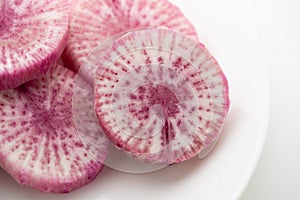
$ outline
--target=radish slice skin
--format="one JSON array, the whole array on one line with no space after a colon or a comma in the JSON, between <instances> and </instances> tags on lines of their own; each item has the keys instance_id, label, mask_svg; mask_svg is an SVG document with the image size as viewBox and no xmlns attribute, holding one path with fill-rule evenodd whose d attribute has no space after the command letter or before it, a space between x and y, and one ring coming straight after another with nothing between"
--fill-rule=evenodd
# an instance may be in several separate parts
<instances>
[{"instance_id":1,"label":"radish slice skin","mask_svg":"<svg viewBox=\"0 0 300 200\"><path fill-rule=\"evenodd\" d=\"M100 137L88 146L80 138L72 117L72 99L73 89L77 75L60 64L50 68L48 73L36 79L30 81L18 88L0 91L0 166L10 174L19 184L37 189L44 192L59 193L66 193L79 188L91 182L103 168L103 162L107 153L107 144L104 136ZM88 133L87 137L94 136Z\"/></svg>"},{"instance_id":2,"label":"radish slice skin","mask_svg":"<svg viewBox=\"0 0 300 200\"><path fill-rule=\"evenodd\" d=\"M209 145L220 135L230 106L227 79L217 62L203 45L178 32L166 29L147 29L129 32L115 41L102 60L95 59L93 63L98 63L98 68L95 77L95 109L99 122L114 145L133 156L149 162L169 164L181 162L194 157Z\"/></svg>"},{"instance_id":3,"label":"radish slice skin","mask_svg":"<svg viewBox=\"0 0 300 200\"><path fill-rule=\"evenodd\" d=\"M0 90L15 88L20 85L41 75L46 73L49 68L57 62L66 44L69 16L69 4L67 0L45 0L41 1L37 0L18 1L2 0L0 23Z\"/></svg>"},{"instance_id":4,"label":"radish slice skin","mask_svg":"<svg viewBox=\"0 0 300 200\"><path fill-rule=\"evenodd\" d=\"M165 0L105 0L101 1L95 0L72 0L69 30L69 35L67 45L62 57L64 61L70 69L77 71L80 66L91 51L107 38L119 33L134 29L152 27L167 27L178 31L188 35L195 40L198 38L195 28L191 23L176 6Z\"/></svg>"}]
</instances>

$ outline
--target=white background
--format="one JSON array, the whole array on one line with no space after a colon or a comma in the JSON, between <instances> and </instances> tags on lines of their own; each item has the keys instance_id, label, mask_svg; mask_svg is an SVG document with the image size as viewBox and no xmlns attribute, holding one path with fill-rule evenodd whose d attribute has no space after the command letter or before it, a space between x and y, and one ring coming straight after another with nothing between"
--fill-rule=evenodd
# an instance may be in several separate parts
<instances>
[{"instance_id":1,"label":"white background","mask_svg":"<svg viewBox=\"0 0 300 200\"><path fill-rule=\"evenodd\" d=\"M300 11L300 1L296 0L261 0L257 6L257 13L253 13L253 17L258 19L257 23L263 44L270 73L271 97L271 105L269 126L265 146L256 170L248 186L240 199L243 200L279 200L283 199L294 200L300 200L300 107Z\"/></svg>"}]
</instances>

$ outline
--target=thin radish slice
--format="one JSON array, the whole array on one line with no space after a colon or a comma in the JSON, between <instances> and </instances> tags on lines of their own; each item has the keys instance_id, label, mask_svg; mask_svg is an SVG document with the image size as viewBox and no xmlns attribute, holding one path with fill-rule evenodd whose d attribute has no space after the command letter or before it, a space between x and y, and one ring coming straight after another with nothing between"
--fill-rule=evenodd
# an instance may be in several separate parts
<instances>
[{"instance_id":1,"label":"thin radish slice","mask_svg":"<svg viewBox=\"0 0 300 200\"><path fill-rule=\"evenodd\" d=\"M194 27L176 6L165 0L105 0L101 1L97 0L73 0L71 4L71 10L68 43L62 57L65 63L70 64L66 66L76 71L77 71L80 66L91 50L96 47L107 38L118 33L138 28L155 27L167 27L181 32L188 35L194 39L197 39L197 34Z\"/></svg>"},{"instance_id":2,"label":"thin radish slice","mask_svg":"<svg viewBox=\"0 0 300 200\"><path fill-rule=\"evenodd\" d=\"M221 133L229 108L228 84L225 76L218 64L203 45L190 39L181 33L166 29L146 29L130 32L115 41L107 51L105 57L100 60L94 59L98 66L95 77L95 110L99 121L105 132L114 145L132 155L146 161L171 164L186 160L195 156L212 143Z\"/></svg>"},{"instance_id":3,"label":"thin radish slice","mask_svg":"<svg viewBox=\"0 0 300 200\"><path fill-rule=\"evenodd\" d=\"M103 167L103 162L107 153L107 144L105 136L98 135L98 139L93 142L88 144L81 141L79 135L85 135L76 128L72 116L72 98L75 81L77 77L75 73L61 65L57 65L50 68L48 73L21 86L15 89L0 91L0 165L20 184L46 192L53 192L58 193L65 192L69 192L87 184L93 180ZM87 131L86 137L86 141L92 141L94 135ZM87 119L85 123L90 123ZM88 117L82 114L82 117Z\"/></svg>"},{"instance_id":4,"label":"thin radish slice","mask_svg":"<svg viewBox=\"0 0 300 200\"><path fill-rule=\"evenodd\" d=\"M69 16L69 7L68 0L45 0L41 1L37 0L17 1L5 0L1 0L0 9L0 90L14 88L45 73L59 58L66 44L66 40Z\"/></svg>"}]
</instances>

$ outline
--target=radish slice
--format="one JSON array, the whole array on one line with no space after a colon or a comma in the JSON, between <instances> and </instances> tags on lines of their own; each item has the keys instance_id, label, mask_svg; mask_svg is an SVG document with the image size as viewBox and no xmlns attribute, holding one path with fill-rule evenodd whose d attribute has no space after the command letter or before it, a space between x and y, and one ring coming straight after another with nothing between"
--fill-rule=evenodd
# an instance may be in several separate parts
<instances>
[{"instance_id":1,"label":"radish slice","mask_svg":"<svg viewBox=\"0 0 300 200\"><path fill-rule=\"evenodd\" d=\"M105 57L101 59L94 56L94 61L98 66L95 77L95 110L99 121L105 132L114 145L132 155L148 162L169 164L183 161L195 156L212 143L221 133L229 108L228 84L224 74L216 61L202 44L194 41L180 33L166 29L147 29L129 32L115 41L107 51Z\"/></svg>"},{"instance_id":2,"label":"radish slice","mask_svg":"<svg viewBox=\"0 0 300 200\"><path fill-rule=\"evenodd\" d=\"M72 116L72 95L75 82L77 75L61 65L50 67L47 74L31 81L15 89L0 91L0 165L20 184L46 192L53 192L58 193L71 191L85 185L93 180L103 167L103 162L107 153L107 143L106 136L99 133L96 139L93 133L76 129ZM86 137L83 143L80 139L79 134ZM86 124L92 124L89 120L85 119ZM93 144L85 142L93 140ZM84 113L80 116L87 117ZM79 100L76 104L80 104Z\"/></svg>"},{"instance_id":3,"label":"radish slice","mask_svg":"<svg viewBox=\"0 0 300 200\"><path fill-rule=\"evenodd\" d=\"M65 46L68 26L69 10L68 0L45 0L41 1L37 0L17 1L5 0L1 0L0 7L0 86L0 90L14 88L30 80L39 76L47 71L59 58Z\"/></svg>"},{"instance_id":4,"label":"radish slice","mask_svg":"<svg viewBox=\"0 0 300 200\"><path fill-rule=\"evenodd\" d=\"M194 39L197 39L197 34L194 27L176 6L165 0L105 0L101 1L97 0L72 0L71 9L68 43L62 57L67 66L76 72L84 60L91 51L107 38L118 33L138 28L155 27L167 27L179 31L188 35Z\"/></svg>"}]
</instances>

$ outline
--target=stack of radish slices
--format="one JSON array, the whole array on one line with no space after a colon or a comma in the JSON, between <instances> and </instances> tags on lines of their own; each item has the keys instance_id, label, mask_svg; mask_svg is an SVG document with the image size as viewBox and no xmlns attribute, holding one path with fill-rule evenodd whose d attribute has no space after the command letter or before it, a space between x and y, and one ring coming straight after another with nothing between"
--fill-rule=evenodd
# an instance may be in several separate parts
<instances>
[{"instance_id":1,"label":"stack of radish slices","mask_svg":"<svg viewBox=\"0 0 300 200\"><path fill-rule=\"evenodd\" d=\"M130 157L143 163L168 165L185 161L210 149L217 140L222 130L229 108L228 84L226 78L217 62L203 45L198 41L196 32L193 26L177 7L165 0L72 0L70 4L67 0L34 0L20 1L0 0L0 161L0 166L20 184L46 192L63 193L77 189L91 182L103 168L110 144Z\"/></svg>"}]
</instances>

